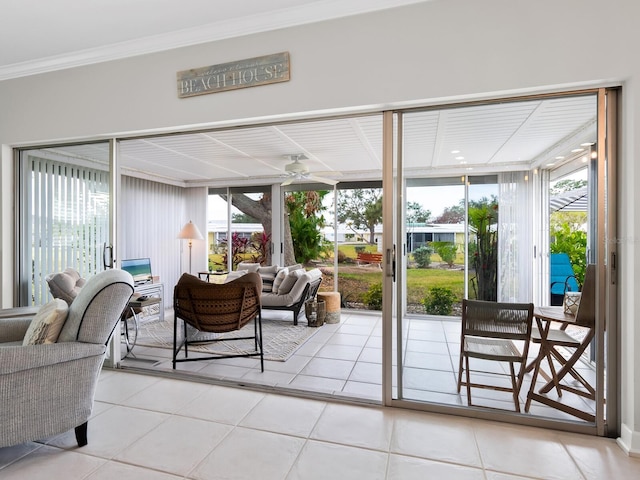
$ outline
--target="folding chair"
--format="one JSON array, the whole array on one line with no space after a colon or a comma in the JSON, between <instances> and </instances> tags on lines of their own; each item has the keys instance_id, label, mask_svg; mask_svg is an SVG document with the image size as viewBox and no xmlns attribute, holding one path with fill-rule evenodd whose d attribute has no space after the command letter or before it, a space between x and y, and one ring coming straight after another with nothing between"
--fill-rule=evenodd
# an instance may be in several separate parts
<instances>
[{"instance_id":1,"label":"folding chair","mask_svg":"<svg viewBox=\"0 0 640 480\"><path fill-rule=\"evenodd\" d=\"M520 413L519 395L525 371L532 326L533 312L533 304L515 303L502 303L463 299L461 346L458 382L458 393L462 385L466 385L468 405L471 406L471 387L490 389L499 391L512 392L516 411ZM501 362L509 362L511 387L507 387L471 382L469 359L473 358ZM513 341L520 341L522 345L522 352L518 349ZM518 373L515 373L515 364L519 364ZM464 370L466 374L466 382L462 377Z\"/></svg>"}]
</instances>

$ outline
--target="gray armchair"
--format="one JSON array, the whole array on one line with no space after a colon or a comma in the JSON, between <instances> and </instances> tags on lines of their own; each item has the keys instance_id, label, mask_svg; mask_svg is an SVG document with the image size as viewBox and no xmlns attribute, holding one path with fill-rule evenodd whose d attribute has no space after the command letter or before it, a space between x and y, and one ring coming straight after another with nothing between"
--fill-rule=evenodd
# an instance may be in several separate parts
<instances>
[{"instance_id":1,"label":"gray armchair","mask_svg":"<svg viewBox=\"0 0 640 480\"><path fill-rule=\"evenodd\" d=\"M79 447L87 444L87 423L91 415L97 381L105 356L107 345L133 292L133 279L129 273L119 270L108 270L91 277L70 306L56 343L29 345L23 346L23 339L31 322L31 315L21 315L20 308L0 312L0 407L0 447L8 446L41 439L74 429ZM26 313L33 313L33 309L25 309Z\"/></svg>"}]
</instances>

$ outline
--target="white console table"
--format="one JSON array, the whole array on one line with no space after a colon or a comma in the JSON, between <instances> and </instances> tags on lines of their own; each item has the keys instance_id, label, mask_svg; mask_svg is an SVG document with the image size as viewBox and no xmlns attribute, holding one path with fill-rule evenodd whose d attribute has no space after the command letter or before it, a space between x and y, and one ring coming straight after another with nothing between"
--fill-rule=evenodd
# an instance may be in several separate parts
<instances>
[{"instance_id":1,"label":"white console table","mask_svg":"<svg viewBox=\"0 0 640 480\"><path fill-rule=\"evenodd\" d=\"M164 321L164 285L161 283L149 283L147 284L139 285L134 288L136 293L150 297L156 297L160 299L158 306L159 310L158 314L158 318L160 321Z\"/></svg>"}]
</instances>

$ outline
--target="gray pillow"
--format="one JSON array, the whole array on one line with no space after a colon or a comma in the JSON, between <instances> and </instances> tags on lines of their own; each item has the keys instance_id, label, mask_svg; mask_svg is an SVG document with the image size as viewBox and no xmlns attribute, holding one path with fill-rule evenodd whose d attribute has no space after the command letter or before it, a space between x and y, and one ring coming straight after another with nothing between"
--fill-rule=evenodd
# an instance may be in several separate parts
<instances>
[{"instance_id":1,"label":"gray pillow","mask_svg":"<svg viewBox=\"0 0 640 480\"><path fill-rule=\"evenodd\" d=\"M305 273L304 269L298 269L293 271L289 272L280 285L278 291L278 295L285 295L289 293L295 284L301 276Z\"/></svg>"}]
</instances>

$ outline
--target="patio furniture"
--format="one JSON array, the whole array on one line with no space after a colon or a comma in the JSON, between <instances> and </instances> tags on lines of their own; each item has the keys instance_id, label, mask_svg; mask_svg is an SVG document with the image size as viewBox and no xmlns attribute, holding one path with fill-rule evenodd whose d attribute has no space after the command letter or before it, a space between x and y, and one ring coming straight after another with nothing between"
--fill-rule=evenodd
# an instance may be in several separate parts
<instances>
[{"instance_id":1,"label":"patio furniture","mask_svg":"<svg viewBox=\"0 0 640 480\"><path fill-rule=\"evenodd\" d=\"M568 291L578 292L579 288L568 254L564 253L555 253L550 255L550 302L552 306L562 305L564 294Z\"/></svg>"},{"instance_id":2,"label":"patio furniture","mask_svg":"<svg viewBox=\"0 0 640 480\"><path fill-rule=\"evenodd\" d=\"M262 282L258 273L250 272L228 283L220 284L205 282L190 274L183 274L174 289L174 325L173 348L173 370L178 362L183 362L227 358L260 356L261 371L264 371L260 299ZM229 342L254 339L254 351L245 351L238 353L217 353L206 356L188 357L188 345L193 344L211 343L220 341ZM207 334L219 334L239 330L252 321L254 322L254 331L252 336L221 337L217 335L212 336ZM182 340L178 339L178 320L182 320ZM179 359L178 355L183 346L185 357Z\"/></svg>"},{"instance_id":3,"label":"patio furniture","mask_svg":"<svg viewBox=\"0 0 640 480\"><path fill-rule=\"evenodd\" d=\"M92 412L94 394L108 344L133 291L133 279L128 273L117 270L108 270L97 274L88 280L69 307L61 299L55 299L39 309L34 317L22 315L19 310L12 309L16 316L0 315L0 426L0 448L30 441L36 441L74 429L78 446L87 445L87 424Z\"/></svg>"},{"instance_id":4,"label":"patio furniture","mask_svg":"<svg viewBox=\"0 0 640 480\"><path fill-rule=\"evenodd\" d=\"M471 406L471 387L503 391L512 393L516 411L520 413L519 396L525 371L532 326L533 312L533 303L503 303L463 299L462 312L462 328L460 358L457 389L459 393L462 385L466 386L468 405ZM470 376L470 358L488 361L503 362L509 363L511 387L506 387L490 383L472 383ZM519 341L522 345L522 350L518 349L513 341ZM515 364L519 365L517 375L515 371ZM466 374L466 380L463 381L463 370ZM500 376L504 374L492 374Z\"/></svg>"},{"instance_id":5,"label":"patio furniture","mask_svg":"<svg viewBox=\"0 0 640 480\"><path fill-rule=\"evenodd\" d=\"M583 411L543 395L555 388L560 398L563 390L591 400L595 400L595 389L574 367L595 337L595 280L596 270L594 264L589 264L586 269L581 298L576 315L566 314L562 306L539 307L534 310L537 327L532 330L532 341L540 344L540 350L534 364L534 372L524 411L528 412L532 399L587 421L595 422L595 417L592 413ZM538 373L549 380L536 394L535 391ZM551 376L545 375L541 367L546 358ZM568 375L574 378L573 386L561 381ZM568 331L570 326L574 331L573 335ZM554 360L561 368L556 370Z\"/></svg>"},{"instance_id":6,"label":"patio furniture","mask_svg":"<svg viewBox=\"0 0 640 480\"><path fill-rule=\"evenodd\" d=\"M318 301L325 301L325 323L332 324L339 323L340 321L341 308L340 293L338 292L318 292L317 295Z\"/></svg>"}]
</instances>

